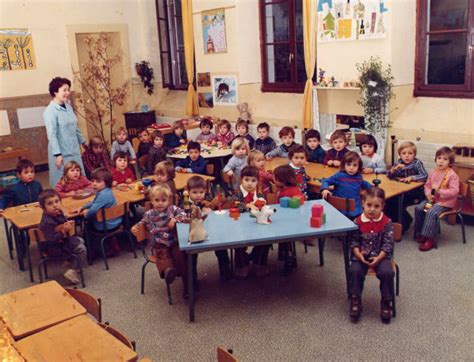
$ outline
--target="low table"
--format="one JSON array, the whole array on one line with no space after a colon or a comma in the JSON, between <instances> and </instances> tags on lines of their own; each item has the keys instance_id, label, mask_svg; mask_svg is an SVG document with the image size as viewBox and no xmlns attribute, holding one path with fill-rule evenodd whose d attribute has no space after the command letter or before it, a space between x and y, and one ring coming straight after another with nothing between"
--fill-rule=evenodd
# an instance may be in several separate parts
<instances>
[{"instance_id":1,"label":"low table","mask_svg":"<svg viewBox=\"0 0 474 362\"><path fill-rule=\"evenodd\" d=\"M222 168L224 168L224 158L232 155L231 147L222 147L201 145L201 156L206 159L211 159L215 158L219 159ZM187 146L184 145L173 149L167 155L168 158L177 159L185 159L188 155Z\"/></svg>"}]
</instances>

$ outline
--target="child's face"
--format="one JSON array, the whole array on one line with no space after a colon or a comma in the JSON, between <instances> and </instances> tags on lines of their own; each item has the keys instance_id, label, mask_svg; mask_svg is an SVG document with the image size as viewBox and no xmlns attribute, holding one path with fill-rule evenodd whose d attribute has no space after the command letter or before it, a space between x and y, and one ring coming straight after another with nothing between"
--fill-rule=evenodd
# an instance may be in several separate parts
<instances>
[{"instance_id":1,"label":"child's face","mask_svg":"<svg viewBox=\"0 0 474 362\"><path fill-rule=\"evenodd\" d=\"M446 170L449 166L450 164L449 157L446 155L440 154L442 155L437 156L435 161L437 169L442 170Z\"/></svg>"},{"instance_id":2,"label":"child's face","mask_svg":"<svg viewBox=\"0 0 474 362\"><path fill-rule=\"evenodd\" d=\"M149 143L150 141L150 137L148 132L146 131L144 131L139 134L139 138L140 142L145 143Z\"/></svg>"},{"instance_id":3,"label":"child's face","mask_svg":"<svg viewBox=\"0 0 474 362\"><path fill-rule=\"evenodd\" d=\"M168 180L168 178L166 174L162 173L157 173L156 175L155 173L156 182L160 184L166 183Z\"/></svg>"},{"instance_id":4,"label":"child's face","mask_svg":"<svg viewBox=\"0 0 474 362\"><path fill-rule=\"evenodd\" d=\"M229 128L225 125L222 125L219 129L219 133L224 136L225 135L229 132Z\"/></svg>"},{"instance_id":5,"label":"child's face","mask_svg":"<svg viewBox=\"0 0 474 362\"><path fill-rule=\"evenodd\" d=\"M243 188L248 192L254 192L256 189L257 188L258 180L256 177L248 176L244 176L241 181Z\"/></svg>"},{"instance_id":6,"label":"child's face","mask_svg":"<svg viewBox=\"0 0 474 362\"><path fill-rule=\"evenodd\" d=\"M290 134L288 135L283 135L281 138L282 143L287 146L289 146L293 143L294 137Z\"/></svg>"},{"instance_id":7,"label":"child's face","mask_svg":"<svg viewBox=\"0 0 474 362\"><path fill-rule=\"evenodd\" d=\"M124 143L126 141L128 137L127 133L123 132L119 132L116 137L118 142L120 143Z\"/></svg>"},{"instance_id":8,"label":"child's face","mask_svg":"<svg viewBox=\"0 0 474 362\"><path fill-rule=\"evenodd\" d=\"M154 209L159 211L163 211L167 209L170 203L170 198L163 194L158 194L153 197L152 197L151 201Z\"/></svg>"},{"instance_id":9,"label":"child's face","mask_svg":"<svg viewBox=\"0 0 474 362\"><path fill-rule=\"evenodd\" d=\"M374 153L374 146L372 145L367 144L363 144L362 147L362 154L368 156L372 156Z\"/></svg>"},{"instance_id":10,"label":"child's face","mask_svg":"<svg viewBox=\"0 0 474 362\"><path fill-rule=\"evenodd\" d=\"M176 136L181 137L184 131L184 129L180 127L176 128L174 131L175 135L178 135Z\"/></svg>"},{"instance_id":11,"label":"child's face","mask_svg":"<svg viewBox=\"0 0 474 362\"><path fill-rule=\"evenodd\" d=\"M263 157L259 157L253 160L253 166L260 170L263 170L265 165L265 158Z\"/></svg>"},{"instance_id":12,"label":"child's face","mask_svg":"<svg viewBox=\"0 0 474 362\"><path fill-rule=\"evenodd\" d=\"M276 177L274 181L276 187L280 189L284 188L285 184L283 181L279 180Z\"/></svg>"},{"instance_id":13,"label":"child's face","mask_svg":"<svg viewBox=\"0 0 474 362\"><path fill-rule=\"evenodd\" d=\"M92 146L92 152L97 155L99 155L103 153L104 149L104 145L100 144L96 144Z\"/></svg>"},{"instance_id":14,"label":"child's face","mask_svg":"<svg viewBox=\"0 0 474 362\"><path fill-rule=\"evenodd\" d=\"M163 138L159 137L155 137L154 140L154 147L159 148L161 148L163 145Z\"/></svg>"},{"instance_id":15,"label":"child's face","mask_svg":"<svg viewBox=\"0 0 474 362\"><path fill-rule=\"evenodd\" d=\"M267 129L265 128L258 128L258 134L260 139L262 139L262 140L267 138L269 133Z\"/></svg>"},{"instance_id":16,"label":"child's face","mask_svg":"<svg viewBox=\"0 0 474 362\"><path fill-rule=\"evenodd\" d=\"M237 157L241 157L240 158L244 157L247 153L247 149L244 147L240 147L236 148L234 155Z\"/></svg>"},{"instance_id":17,"label":"child's face","mask_svg":"<svg viewBox=\"0 0 474 362\"><path fill-rule=\"evenodd\" d=\"M202 133L206 135L210 133L211 129L212 128L208 125L203 125L202 127L201 125L201 129Z\"/></svg>"},{"instance_id":18,"label":"child's face","mask_svg":"<svg viewBox=\"0 0 474 362\"><path fill-rule=\"evenodd\" d=\"M94 179L92 181L91 179L92 187L95 191L100 191L104 189L105 189L106 185L104 180Z\"/></svg>"},{"instance_id":19,"label":"child's face","mask_svg":"<svg viewBox=\"0 0 474 362\"><path fill-rule=\"evenodd\" d=\"M206 191L204 188L199 187L197 188L192 188L189 192L189 198L194 202L199 202L203 201L205 197Z\"/></svg>"},{"instance_id":20,"label":"child's face","mask_svg":"<svg viewBox=\"0 0 474 362\"><path fill-rule=\"evenodd\" d=\"M61 214L61 201L59 197L57 196L53 196L45 200L44 211L48 214L53 216L57 216Z\"/></svg>"},{"instance_id":21,"label":"child's face","mask_svg":"<svg viewBox=\"0 0 474 362\"><path fill-rule=\"evenodd\" d=\"M66 176L67 176L67 179L71 181L77 181L79 178L81 174L81 172L80 168L76 167L69 169Z\"/></svg>"},{"instance_id":22,"label":"child's face","mask_svg":"<svg viewBox=\"0 0 474 362\"><path fill-rule=\"evenodd\" d=\"M309 149L310 148L312 150L316 149L319 146L320 142L317 138L310 138L306 140L306 143Z\"/></svg>"},{"instance_id":23,"label":"child's face","mask_svg":"<svg viewBox=\"0 0 474 362\"><path fill-rule=\"evenodd\" d=\"M334 140L333 140L331 144L334 149L339 152L340 151L344 149L347 145L347 142L345 138L338 138Z\"/></svg>"},{"instance_id":24,"label":"child's face","mask_svg":"<svg viewBox=\"0 0 474 362\"><path fill-rule=\"evenodd\" d=\"M354 175L357 174L359 167L359 163L355 161L353 161L345 164L345 172L350 175Z\"/></svg>"},{"instance_id":25,"label":"child's face","mask_svg":"<svg viewBox=\"0 0 474 362\"><path fill-rule=\"evenodd\" d=\"M306 161L306 157L304 153L302 152L296 152L291 159L291 161L295 166L300 168L305 166Z\"/></svg>"},{"instance_id":26,"label":"child's face","mask_svg":"<svg viewBox=\"0 0 474 362\"><path fill-rule=\"evenodd\" d=\"M241 136L245 136L247 133L247 128L243 125L239 125L236 130L237 130L238 135Z\"/></svg>"},{"instance_id":27,"label":"child's face","mask_svg":"<svg viewBox=\"0 0 474 362\"><path fill-rule=\"evenodd\" d=\"M18 174L18 176L21 182L28 183L32 182L34 179L35 173L34 168L29 167L24 169Z\"/></svg>"},{"instance_id":28,"label":"child's face","mask_svg":"<svg viewBox=\"0 0 474 362\"><path fill-rule=\"evenodd\" d=\"M200 151L196 149L192 149L190 150L189 151L189 156L192 161L196 161L198 159L200 155Z\"/></svg>"},{"instance_id":29,"label":"child's face","mask_svg":"<svg viewBox=\"0 0 474 362\"><path fill-rule=\"evenodd\" d=\"M120 171L124 171L127 168L128 162L126 158L122 158L120 157L116 159L115 163L116 169Z\"/></svg>"},{"instance_id":30,"label":"child's face","mask_svg":"<svg viewBox=\"0 0 474 362\"><path fill-rule=\"evenodd\" d=\"M384 201L380 198L376 197L367 197L363 202L362 204L364 213L369 219L375 219L379 218L383 210L384 205Z\"/></svg>"},{"instance_id":31,"label":"child's face","mask_svg":"<svg viewBox=\"0 0 474 362\"><path fill-rule=\"evenodd\" d=\"M412 147L408 147L403 149L399 152L399 155L401 159L404 164L408 164L412 162L414 160L415 156L415 151Z\"/></svg>"}]
</instances>

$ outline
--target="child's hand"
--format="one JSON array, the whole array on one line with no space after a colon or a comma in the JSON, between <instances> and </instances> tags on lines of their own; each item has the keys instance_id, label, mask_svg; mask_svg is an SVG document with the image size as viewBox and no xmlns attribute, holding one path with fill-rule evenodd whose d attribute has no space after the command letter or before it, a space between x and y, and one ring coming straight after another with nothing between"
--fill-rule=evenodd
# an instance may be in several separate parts
<instances>
[{"instance_id":1,"label":"child's hand","mask_svg":"<svg viewBox=\"0 0 474 362\"><path fill-rule=\"evenodd\" d=\"M4 212L4 209L0 209L0 217L2 217Z\"/></svg>"},{"instance_id":2,"label":"child's hand","mask_svg":"<svg viewBox=\"0 0 474 362\"><path fill-rule=\"evenodd\" d=\"M374 169L372 168L363 168L362 172L365 174L370 174L374 173Z\"/></svg>"},{"instance_id":3,"label":"child's hand","mask_svg":"<svg viewBox=\"0 0 474 362\"><path fill-rule=\"evenodd\" d=\"M137 162L135 161L137 160L133 159L129 161L129 164L134 164Z\"/></svg>"},{"instance_id":4,"label":"child's hand","mask_svg":"<svg viewBox=\"0 0 474 362\"><path fill-rule=\"evenodd\" d=\"M400 181L406 183L410 183L413 179L413 177L409 176L411 177L400 178L399 182Z\"/></svg>"},{"instance_id":5,"label":"child's hand","mask_svg":"<svg viewBox=\"0 0 474 362\"><path fill-rule=\"evenodd\" d=\"M125 183L126 181L126 184L132 183L132 179L131 178L127 178L129 179L126 179Z\"/></svg>"},{"instance_id":6,"label":"child's hand","mask_svg":"<svg viewBox=\"0 0 474 362\"><path fill-rule=\"evenodd\" d=\"M339 167L341 164L341 162L337 160L333 160L335 161L332 161L332 165L336 167Z\"/></svg>"},{"instance_id":7,"label":"child's hand","mask_svg":"<svg viewBox=\"0 0 474 362\"><path fill-rule=\"evenodd\" d=\"M137 236L138 232L139 234L139 229L137 225L134 225L131 229L131 233L135 236Z\"/></svg>"},{"instance_id":8,"label":"child's hand","mask_svg":"<svg viewBox=\"0 0 474 362\"><path fill-rule=\"evenodd\" d=\"M406 166L402 163L398 164L392 167L391 170L392 172L396 171L400 169L402 169Z\"/></svg>"},{"instance_id":9,"label":"child's hand","mask_svg":"<svg viewBox=\"0 0 474 362\"><path fill-rule=\"evenodd\" d=\"M333 162L335 161L332 160L328 160L327 165L328 166L333 166Z\"/></svg>"},{"instance_id":10,"label":"child's hand","mask_svg":"<svg viewBox=\"0 0 474 362\"><path fill-rule=\"evenodd\" d=\"M112 186L115 187L119 184L118 183L117 181L113 181Z\"/></svg>"},{"instance_id":11,"label":"child's hand","mask_svg":"<svg viewBox=\"0 0 474 362\"><path fill-rule=\"evenodd\" d=\"M223 143L219 141L218 143L217 141L217 146L220 147L224 146L223 145Z\"/></svg>"},{"instance_id":12,"label":"child's hand","mask_svg":"<svg viewBox=\"0 0 474 362\"><path fill-rule=\"evenodd\" d=\"M213 210L211 208L207 207L203 207L202 209L202 213L209 213Z\"/></svg>"},{"instance_id":13,"label":"child's hand","mask_svg":"<svg viewBox=\"0 0 474 362\"><path fill-rule=\"evenodd\" d=\"M327 199L328 196L333 194L328 190L326 189L327 190L323 190L322 193L321 192L323 198L326 199Z\"/></svg>"},{"instance_id":14,"label":"child's hand","mask_svg":"<svg viewBox=\"0 0 474 362\"><path fill-rule=\"evenodd\" d=\"M373 268L377 266L376 265L383 259L379 256L375 257L371 257L369 258L369 262L367 262L367 264L368 266Z\"/></svg>"},{"instance_id":15,"label":"child's hand","mask_svg":"<svg viewBox=\"0 0 474 362\"><path fill-rule=\"evenodd\" d=\"M66 192L66 197L73 197L76 193L76 191L71 191L67 193Z\"/></svg>"},{"instance_id":16,"label":"child's hand","mask_svg":"<svg viewBox=\"0 0 474 362\"><path fill-rule=\"evenodd\" d=\"M228 170L230 171L227 171L227 175L229 176L233 176L234 172L232 170Z\"/></svg>"},{"instance_id":17,"label":"child's hand","mask_svg":"<svg viewBox=\"0 0 474 362\"><path fill-rule=\"evenodd\" d=\"M258 210L256 211L260 210L253 204L255 203L248 203L250 204L246 204L246 208L249 209Z\"/></svg>"},{"instance_id":18,"label":"child's hand","mask_svg":"<svg viewBox=\"0 0 474 362\"><path fill-rule=\"evenodd\" d=\"M186 142L186 140L184 139L180 139L180 141L178 141L182 144L185 144Z\"/></svg>"},{"instance_id":19,"label":"child's hand","mask_svg":"<svg viewBox=\"0 0 474 362\"><path fill-rule=\"evenodd\" d=\"M179 167L179 166L175 168L175 171L178 172L184 172L182 167Z\"/></svg>"},{"instance_id":20,"label":"child's hand","mask_svg":"<svg viewBox=\"0 0 474 362\"><path fill-rule=\"evenodd\" d=\"M265 157L266 160L270 160L273 158L271 156L267 155Z\"/></svg>"},{"instance_id":21,"label":"child's hand","mask_svg":"<svg viewBox=\"0 0 474 362\"><path fill-rule=\"evenodd\" d=\"M177 222L176 219L172 218L171 218L168 224L168 227L171 229L173 229L175 226Z\"/></svg>"}]
</instances>

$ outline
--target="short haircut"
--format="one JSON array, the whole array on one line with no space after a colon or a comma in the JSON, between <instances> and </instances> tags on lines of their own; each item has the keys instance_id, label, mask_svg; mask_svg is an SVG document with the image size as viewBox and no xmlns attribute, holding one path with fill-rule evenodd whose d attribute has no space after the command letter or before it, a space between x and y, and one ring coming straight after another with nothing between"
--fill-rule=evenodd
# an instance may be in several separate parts
<instances>
[{"instance_id":1,"label":"short haircut","mask_svg":"<svg viewBox=\"0 0 474 362\"><path fill-rule=\"evenodd\" d=\"M239 148L243 147L246 148L248 154L250 150L248 142L244 137L237 137L232 141L231 148L232 154Z\"/></svg>"},{"instance_id":2,"label":"short haircut","mask_svg":"<svg viewBox=\"0 0 474 362\"><path fill-rule=\"evenodd\" d=\"M191 150L199 150L197 151L201 152L201 145L197 142L192 141L188 143L187 148L188 153Z\"/></svg>"},{"instance_id":3,"label":"short haircut","mask_svg":"<svg viewBox=\"0 0 474 362\"><path fill-rule=\"evenodd\" d=\"M301 145L292 145L294 146L290 147L288 154L288 159L290 159L291 160L296 153L304 153L305 157L308 158L308 155L306 149Z\"/></svg>"},{"instance_id":4,"label":"short haircut","mask_svg":"<svg viewBox=\"0 0 474 362\"><path fill-rule=\"evenodd\" d=\"M412 142L410 141L406 141L402 143L401 143L399 147L398 148L398 153L400 156L401 151L407 148L412 148L414 152L414 153L416 157L417 151L416 145Z\"/></svg>"},{"instance_id":5,"label":"short haircut","mask_svg":"<svg viewBox=\"0 0 474 362\"><path fill-rule=\"evenodd\" d=\"M211 119L209 118L203 118L200 123L200 128L204 127L205 126L209 126L211 130L213 127L213 123Z\"/></svg>"},{"instance_id":6,"label":"short haircut","mask_svg":"<svg viewBox=\"0 0 474 362\"><path fill-rule=\"evenodd\" d=\"M70 88L71 86L71 82L69 79L60 77L56 77L52 79L49 84L49 94L53 97L55 97L55 93L57 93L61 87L65 84L67 84Z\"/></svg>"},{"instance_id":7,"label":"short haircut","mask_svg":"<svg viewBox=\"0 0 474 362\"><path fill-rule=\"evenodd\" d=\"M360 174L362 170L363 164L363 162L359 154L355 152L351 151L348 151L344 156L341 162L340 169L340 171L345 171L345 165L352 162L357 162L358 164L358 169L357 174Z\"/></svg>"},{"instance_id":8,"label":"short haircut","mask_svg":"<svg viewBox=\"0 0 474 362\"><path fill-rule=\"evenodd\" d=\"M383 200L384 203L385 201L385 192L382 188L378 187L373 187L369 189L362 195L363 202L364 201L370 197L379 198Z\"/></svg>"},{"instance_id":9,"label":"short haircut","mask_svg":"<svg viewBox=\"0 0 474 362\"><path fill-rule=\"evenodd\" d=\"M451 166L454 164L455 160L455 155L454 151L450 148L445 146L446 147L442 147L436 151L435 157L435 161L437 157L443 155L447 156L449 161L449 166Z\"/></svg>"},{"instance_id":10,"label":"short haircut","mask_svg":"<svg viewBox=\"0 0 474 362\"><path fill-rule=\"evenodd\" d=\"M279 138L283 138L281 137L291 135L294 139L295 135L295 132L293 128L292 127L284 126L279 132Z\"/></svg>"},{"instance_id":11,"label":"short haircut","mask_svg":"<svg viewBox=\"0 0 474 362\"><path fill-rule=\"evenodd\" d=\"M32 168L34 172L34 165L30 160L26 159L23 159L19 160L16 166L16 172L20 175L22 171L29 168Z\"/></svg>"},{"instance_id":12,"label":"short haircut","mask_svg":"<svg viewBox=\"0 0 474 362\"><path fill-rule=\"evenodd\" d=\"M347 142L346 134L344 131L340 130L337 130L333 132L330 137L330 143L331 143L338 139L343 139L346 144Z\"/></svg>"},{"instance_id":13,"label":"short haircut","mask_svg":"<svg viewBox=\"0 0 474 362\"><path fill-rule=\"evenodd\" d=\"M231 128L231 126L229 121L225 119L223 119L219 121L218 126L219 131L221 127L226 126L228 129L229 131Z\"/></svg>"},{"instance_id":14,"label":"short haircut","mask_svg":"<svg viewBox=\"0 0 474 362\"><path fill-rule=\"evenodd\" d=\"M175 129L180 128L184 130L185 128L183 121L184 120L176 120L178 121L174 121L171 127L172 131L177 130Z\"/></svg>"},{"instance_id":15,"label":"short haircut","mask_svg":"<svg viewBox=\"0 0 474 362\"><path fill-rule=\"evenodd\" d=\"M249 152L249 153L247 161L248 165L253 166L252 163L258 159L265 159L265 157L264 153L258 150L254 149Z\"/></svg>"},{"instance_id":16,"label":"short haircut","mask_svg":"<svg viewBox=\"0 0 474 362\"><path fill-rule=\"evenodd\" d=\"M151 199L156 197L159 195L163 195L169 199L170 203L173 203L173 200L174 196L172 191L170 187L166 184L158 184L151 187L148 193L149 198Z\"/></svg>"},{"instance_id":17,"label":"short haircut","mask_svg":"<svg viewBox=\"0 0 474 362\"><path fill-rule=\"evenodd\" d=\"M102 167L96 169L92 171L90 178L91 180L95 180L104 181L106 187L111 188L112 186L113 181L112 174L107 168Z\"/></svg>"},{"instance_id":18,"label":"short haircut","mask_svg":"<svg viewBox=\"0 0 474 362\"><path fill-rule=\"evenodd\" d=\"M206 190L207 189L207 185L205 179L200 176L192 176L192 177L188 179L186 186L187 190L202 188Z\"/></svg>"},{"instance_id":19,"label":"short haircut","mask_svg":"<svg viewBox=\"0 0 474 362\"><path fill-rule=\"evenodd\" d=\"M377 142L374 136L369 134L370 135L366 135L361 142L359 147L361 152L362 152L362 147L364 144L373 146L374 148L374 152L377 152L378 146Z\"/></svg>"},{"instance_id":20,"label":"short haircut","mask_svg":"<svg viewBox=\"0 0 474 362\"><path fill-rule=\"evenodd\" d=\"M59 193L54 189L49 188L51 189L46 189L41 192L38 197L38 201L41 208L44 209L47 200L53 197L58 197L61 201L61 197Z\"/></svg>"},{"instance_id":21,"label":"short haircut","mask_svg":"<svg viewBox=\"0 0 474 362\"><path fill-rule=\"evenodd\" d=\"M93 136L92 138L91 136L89 143L89 147L91 148L95 146L99 146L99 145L103 147L105 146L103 140L98 136Z\"/></svg>"},{"instance_id":22,"label":"short haircut","mask_svg":"<svg viewBox=\"0 0 474 362\"><path fill-rule=\"evenodd\" d=\"M274 173L275 180L277 180L282 183L286 186L297 186L297 184L296 175L294 170L291 166L287 165L281 165L274 169L273 173Z\"/></svg>"},{"instance_id":23,"label":"short haircut","mask_svg":"<svg viewBox=\"0 0 474 362\"><path fill-rule=\"evenodd\" d=\"M257 127L257 130L263 128L267 130L268 131L269 131L270 127L268 123L266 122L261 122L263 123L259 123Z\"/></svg>"},{"instance_id":24,"label":"short haircut","mask_svg":"<svg viewBox=\"0 0 474 362\"><path fill-rule=\"evenodd\" d=\"M116 130L115 134L118 135L122 133L125 133L128 137L128 132L124 127L120 127Z\"/></svg>"},{"instance_id":25,"label":"short haircut","mask_svg":"<svg viewBox=\"0 0 474 362\"><path fill-rule=\"evenodd\" d=\"M305 141L309 140L307 139L316 138L320 143L321 139L320 132L316 130L312 129L309 129L305 134Z\"/></svg>"},{"instance_id":26,"label":"short haircut","mask_svg":"<svg viewBox=\"0 0 474 362\"><path fill-rule=\"evenodd\" d=\"M241 180L245 177L255 177L258 181L259 179L259 172L257 168L253 166L246 166L242 169L241 173L240 178L241 176Z\"/></svg>"},{"instance_id":27,"label":"short haircut","mask_svg":"<svg viewBox=\"0 0 474 362\"><path fill-rule=\"evenodd\" d=\"M153 140L157 138L165 139L164 138L164 136L160 130L155 130L152 135Z\"/></svg>"},{"instance_id":28,"label":"short haircut","mask_svg":"<svg viewBox=\"0 0 474 362\"><path fill-rule=\"evenodd\" d=\"M129 161L129 157L127 153L123 151L117 151L114 155L113 160L114 166L116 161L116 160L120 158L123 158L127 160L127 162Z\"/></svg>"},{"instance_id":29,"label":"short haircut","mask_svg":"<svg viewBox=\"0 0 474 362\"><path fill-rule=\"evenodd\" d=\"M172 162L167 160L168 161L162 161L158 163L155 165L154 174L157 175L166 175L168 180L172 180L174 179L176 175L174 166Z\"/></svg>"},{"instance_id":30,"label":"short haircut","mask_svg":"<svg viewBox=\"0 0 474 362\"><path fill-rule=\"evenodd\" d=\"M235 126L236 131L239 126L243 126L245 127L247 132L249 131L249 128L248 121L242 119L238 119Z\"/></svg>"}]
</instances>

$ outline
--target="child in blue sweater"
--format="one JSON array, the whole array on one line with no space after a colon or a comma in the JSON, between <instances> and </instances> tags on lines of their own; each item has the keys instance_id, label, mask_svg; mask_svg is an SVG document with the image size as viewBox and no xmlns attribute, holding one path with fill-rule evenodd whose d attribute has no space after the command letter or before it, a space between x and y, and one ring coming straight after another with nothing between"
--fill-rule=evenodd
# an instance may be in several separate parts
<instances>
[{"instance_id":1,"label":"child in blue sweater","mask_svg":"<svg viewBox=\"0 0 474 362\"><path fill-rule=\"evenodd\" d=\"M282 144L266 154L266 159L269 160L275 157L280 157L287 158L290 148L297 144L294 141L295 136L295 132L292 127L284 126L279 132L279 136Z\"/></svg>"},{"instance_id":2,"label":"child in blue sweater","mask_svg":"<svg viewBox=\"0 0 474 362\"><path fill-rule=\"evenodd\" d=\"M325 153L324 149L320 146L320 134L317 130L311 129L305 133L305 149L307 153L308 157L308 162L323 163L325 157Z\"/></svg>"},{"instance_id":3,"label":"child in blue sweater","mask_svg":"<svg viewBox=\"0 0 474 362\"><path fill-rule=\"evenodd\" d=\"M173 123L171 129L172 129L172 133L166 134L165 137L165 147L168 148L174 148L178 147L183 144L186 144L187 140L187 135L186 133L184 124L182 120L178 120Z\"/></svg>"},{"instance_id":4,"label":"child in blue sweater","mask_svg":"<svg viewBox=\"0 0 474 362\"><path fill-rule=\"evenodd\" d=\"M323 180L321 187L322 195L325 200L330 195L335 194L333 196L355 200L355 210L352 212L344 212L344 214L350 218L354 218L361 214L362 210L361 205L361 198L360 194L362 189L367 190L373 186L363 179L361 174L362 168L362 161L359 155L356 152L348 151L341 162L340 171L328 178ZM328 190L329 186L334 186L334 193Z\"/></svg>"},{"instance_id":5,"label":"child in blue sweater","mask_svg":"<svg viewBox=\"0 0 474 362\"><path fill-rule=\"evenodd\" d=\"M176 168L176 172L190 173L194 173L205 174L206 172L207 161L201 156L201 145L197 142L192 141L187 145L188 155L185 159L177 161Z\"/></svg>"},{"instance_id":6,"label":"child in blue sweater","mask_svg":"<svg viewBox=\"0 0 474 362\"><path fill-rule=\"evenodd\" d=\"M240 185L240 175L242 170L247 164L247 157L249 153L249 145L246 139L242 137L237 137L232 143L231 147L233 156L229 160L223 170L228 176L233 177L233 189L238 189Z\"/></svg>"}]
</instances>

